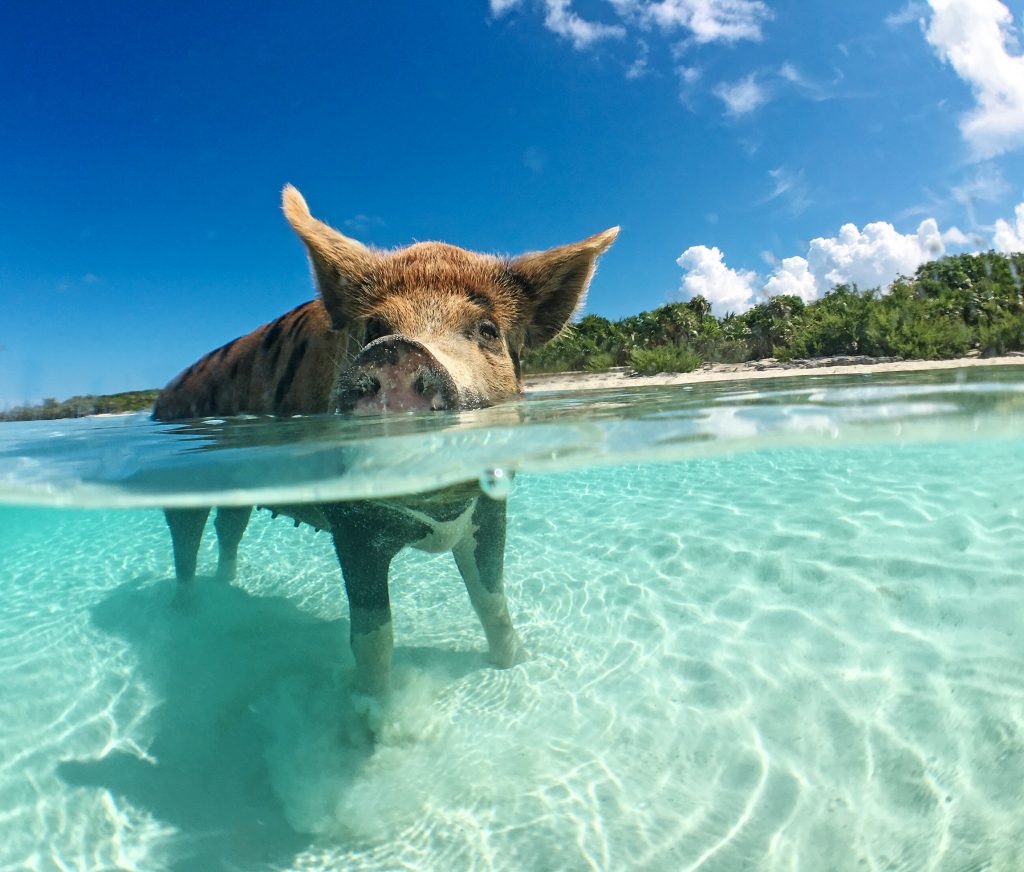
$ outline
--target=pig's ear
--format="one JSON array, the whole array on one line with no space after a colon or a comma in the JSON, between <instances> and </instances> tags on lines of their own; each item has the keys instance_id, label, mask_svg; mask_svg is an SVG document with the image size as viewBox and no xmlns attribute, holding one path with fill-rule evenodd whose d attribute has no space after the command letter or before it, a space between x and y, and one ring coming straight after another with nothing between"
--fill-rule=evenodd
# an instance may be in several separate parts
<instances>
[{"instance_id":1,"label":"pig's ear","mask_svg":"<svg viewBox=\"0 0 1024 872\"><path fill-rule=\"evenodd\" d=\"M616 239L620 228L614 227L578 242L543 251L525 254L513 260L510 265L511 271L525 283L527 321L524 342L528 347L541 345L556 337L583 303L588 285L594 273L597 259Z\"/></svg>"},{"instance_id":2,"label":"pig's ear","mask_svg":"<svg viewBox=\"0 0 1024 872\"><path fill-rule=\"evenodd\" d=\"M298 190L289 184L282 190L282 208L289 223L306 245L318 290L336 330L342 328L355 310L356 297L365 286L375 259L374 253L360 242L349 238L312 216L304 199Z\"/></svg>"}]
</instances>

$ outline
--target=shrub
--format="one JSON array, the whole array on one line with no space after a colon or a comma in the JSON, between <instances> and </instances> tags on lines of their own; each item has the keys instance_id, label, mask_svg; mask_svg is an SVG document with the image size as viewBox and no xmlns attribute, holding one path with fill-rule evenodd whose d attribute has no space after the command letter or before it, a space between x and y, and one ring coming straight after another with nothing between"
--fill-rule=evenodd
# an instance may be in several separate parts
<instances>
[{"instance_id":1,"label":"shrub","mask_svg":"<svg viewBox=\"0 0 1024 872\"><path fill-rule=\"evenodd\" d=\"M1012 351L1024 351L1024 318L1019 315L1015 316L1009 313L1004 313L979 326L978 342L983 354L990 355L997 355Z\"/></svg>"},{"instance_id":2,"label":"shrub","mask_svg":"<svg viewBox=\"0 0 1024 872\"><path fill-rule=\"evenodd\" d=\"M739 363L751 359L751 350L749 345L741 340L722 338L710 338L696 341L691 348L704 360L717 363Z\"/></svg>"},{"instance_id":3,"label":"shrub","mask_svg":"<svg viewBox=\"0 0 1024 872\"><path fill-rule=\"evenodd\" d=\"M629 364L638 374L649 375L665 372L689 372L695 370L703 362L701 356L688 348L677 346L662 346L649 349L633 349L629 356Z\"/></svg>"},{"instance_id":4,"label":"shrub","mask_svg":"<svg viewBox=\"0 0 1024 872\"><path fill-rule=\"evenodd\" d=\"M911 359L938 359L955 357L966 353L972 345L972 332L961 317L949 313L940 298L925 298L917 294L913 284L900 280L893 284L889 294L879 299L876 305L870 310L867 334L870 353L895 356Z\"/></svg>"},{"instance_id":5,"label":"shrub","mask_svg":"<svg viewBox=\"0 0 1024 872\"><path fill-rule=\"evenodd\" d=\"M595 372L607 370L617 365L617 361L614 355L608 352L597 352L584 364L584 369L591 372Z\"/></svg>"},{"instance_id":6,"label":"shrub","mask_svg":"<svg viewBox=\"0 0 1024 872\"><path fill-rule=\"evenodd\" d=\"M788 345L801 328L805 317L805 305L800 297L793 295L777 295L749 310L744 317L750 332L750 344L752 357L756 359L772 356L776 348Z\"/></svg>"},{"instance_id":7,"label":"shrub","mask_svg":"<svg viewBox=\"0 0 1024 872\"><path fill-rule=\"evenodd\" d=\"M861 292L854 286L840 285L820 299L805 308L798 330L791 333L784 342L776 343L775 351L777 358L786 359L877 353L868 338L868 327L872 308L877 302L873 291Z\"/></svg>"}]
</instances>

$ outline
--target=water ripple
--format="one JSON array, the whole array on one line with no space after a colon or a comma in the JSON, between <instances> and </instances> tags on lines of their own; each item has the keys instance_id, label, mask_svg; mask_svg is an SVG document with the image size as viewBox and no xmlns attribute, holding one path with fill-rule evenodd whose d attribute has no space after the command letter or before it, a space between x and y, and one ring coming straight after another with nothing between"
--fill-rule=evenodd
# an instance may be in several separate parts
<instances>
[{"instance_id":1,"label":"water ripple","mask_svg":"<svg viewBox=\"0 0 1024 872\"><path fill-rule=\"evenodd\" d=\"M1024 869L1024 649L1021 645L1024 532L1018 500L1024 481L1021 441L769 451L691 461L521 477L510 501L506 585L530 658L509 671L487 665L482 636L450 556L400 555L394 567L395 695L371 746L351 705L347 621L340 576L328 538L258 515L243 545L237 587L214 584L212 547L201 552L199 611L186 618L172 611L167 533L157 512L1 510L5 609L0 629L0 866L32 868L263 869L709 870Z\"/></svg>"}]
</instances>

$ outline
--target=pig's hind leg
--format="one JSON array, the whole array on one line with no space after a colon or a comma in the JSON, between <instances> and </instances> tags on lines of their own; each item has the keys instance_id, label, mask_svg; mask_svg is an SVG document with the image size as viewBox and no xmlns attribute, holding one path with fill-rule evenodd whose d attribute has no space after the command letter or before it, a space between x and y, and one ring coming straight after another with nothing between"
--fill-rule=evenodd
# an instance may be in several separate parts
<instances>
[{"instance_id":1,"label":"pig's hind leg","mask_svg":"<svg viewBox=\"0 0 1024 872\"><path fill-rule=\"evenodd\" d=\"M237 556L239 544L250 519L252 507L227 507L221 506L216 509L215 528L218 540L219 551L217 575L218 580L230 582L237 576Z\"/></svg>"},{"instance_id":2,"label":"pig's hind leg","mask_svg":"<svg viewBox=\"0 0 1024 872\"><path fill-rule=\"evenodd\" d=\"M521 643L512 624L504 591L503 579L506 521L506 502L480 496L473 511L471 532L453 548L454 557L467 589L472 604L482 624L489 646L490 657L495 664L503 668L511 666L522 659Z\"/></svg>"}]
</instances>

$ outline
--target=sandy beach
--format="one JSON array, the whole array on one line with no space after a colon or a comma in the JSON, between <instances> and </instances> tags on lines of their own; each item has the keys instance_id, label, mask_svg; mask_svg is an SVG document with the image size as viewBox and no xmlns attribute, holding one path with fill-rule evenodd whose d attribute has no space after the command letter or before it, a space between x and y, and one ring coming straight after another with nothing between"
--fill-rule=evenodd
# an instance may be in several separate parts
<instances>
[{"instance_id":1,"label":"sandy beach","mask_svg":"<svg viewBox=\"0 0 1024 872\"><path fill-rule=\"evenodd\" d=\"M948 360L898 360L857 356L824 358L784 362L771 358L741 363L707 363L690 373L661 373L653 375L637 375L625 367L602 372L576 372L525 376L526 392L584 390L601 390L621 388L731 381L739 381L807 375L844 375L941 370L985 366L1024 365L1024 352L1014 352L1004 356L984 358L978 355Z\"/></svg>"}]
</instances>

